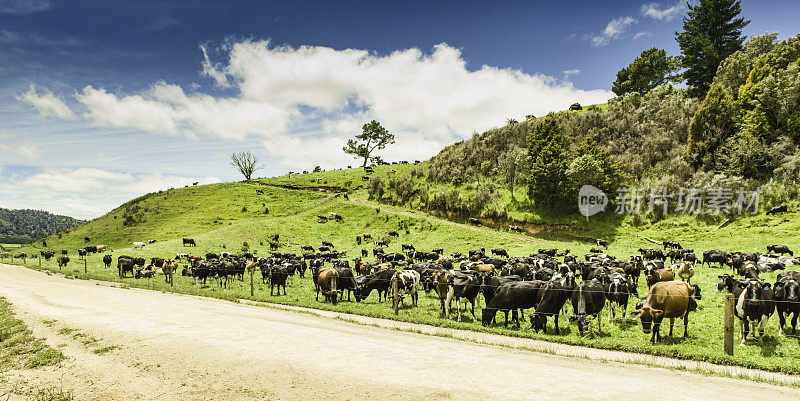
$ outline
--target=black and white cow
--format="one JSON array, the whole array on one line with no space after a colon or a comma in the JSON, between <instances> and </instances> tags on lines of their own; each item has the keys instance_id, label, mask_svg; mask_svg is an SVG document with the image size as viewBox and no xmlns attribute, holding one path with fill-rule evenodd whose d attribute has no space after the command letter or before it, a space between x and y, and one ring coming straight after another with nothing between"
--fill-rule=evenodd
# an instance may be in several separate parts
<instances>
[{"instance_id":1,"label":"black and white cow","mask_svg":"<svg viewBox=\"0 0 800 401\"><path fill-rule=\"evenodd\" d=\"M750 279L739 283L741 290L736 300L735 315L739 318L741 338L740 346L744 346L746 341L747 336L751 330L750 324L755 337L755 330L757 325L759 330L759 342L763 341L764 330L769 317L774 313L775 307L773 287L770 284L760 280Z\"/></svg>"}]
</instances>

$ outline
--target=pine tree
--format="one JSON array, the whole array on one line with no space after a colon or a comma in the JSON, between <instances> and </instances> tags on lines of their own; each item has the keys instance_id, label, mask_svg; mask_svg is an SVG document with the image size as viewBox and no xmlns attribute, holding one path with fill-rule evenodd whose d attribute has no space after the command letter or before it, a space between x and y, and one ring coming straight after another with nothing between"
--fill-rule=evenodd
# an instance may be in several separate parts
<instances>
[{"instance_id":1,"label":"pine tree","mask_svg":"<svg viewBox=\"0 0 800 401\"><path fill-rule=\"evenodd\" d=\"M687 70L682 74L690 87L689 94L694 97L704 97L709 89L720 63L730 55L741 49L745 38L742 34L742 28L748 25L750 21L740 17L741 7L739 0L700 0L698 5L689 5L688 15L683 19L683 32L676 32L676 39L682 51L682 64Z\"/></svg>"}]
</instances>

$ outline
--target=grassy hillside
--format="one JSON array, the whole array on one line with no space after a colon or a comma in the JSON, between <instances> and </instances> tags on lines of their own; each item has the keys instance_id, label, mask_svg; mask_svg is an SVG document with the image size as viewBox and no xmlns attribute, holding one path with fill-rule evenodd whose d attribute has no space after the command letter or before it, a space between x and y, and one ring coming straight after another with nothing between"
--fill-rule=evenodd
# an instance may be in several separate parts
<instances>
[{"instance_id":1,"label":"grassy hillside","mask_svg":"<svg viewBox=\"0 0 800 401\"><path fill-rule=\"evenodd\" d=\"M237 222L289 216L308 209L325 198L326 194L302 193L251 184L224 183L168 190L150 194L131 200L103 216L88 223L76 227L63 233L62 238L55 236L48 238L48 245L54 249L67 249L72 251L85 246L84 237L90 237L90 244L105 244L114 248L131 246L132 242L152 240L161 241L217 230Z\"/></svg>"},{"instance_id":2,"label":"grassy hillside","mask_svg":"<svg viewBox=\"0 0 800 401\"><path fill-rule=\"evenodd\" d=\"M484 227L470 227L427 215L411 207L374 204L366 199L366 192L352 183L363 174L359 169L270 178L258 182L221 184L177 189L148 195L130 202L102 217L73 229L61 239L50 238L52 249L71 249L72 262L64 272L77 276L124 282L132 286L225 298L249 298L249 280L234 282L230 289L220 289L212 281L208 287L201 287L189 278L175 277L175 287L166 286L162 279L117 279L116 270L103 268L99 254L88 257L88 275L73 249L85 246L83 236L90 236L93 244L110 244L114 255L173 257L178 251L200 254L211 251L241 251L244 243L260 256L268 254L268 238L277 232L281 234L282 251L298 252L301 244L319 246L322 240L332 241L340 249L347 250L350 258L357 256L362 248L371 249L371 245L357 246L353 237L364 232L380 237L390 230L399 230L401 237L389 245L388 251L400 251L400 243L411 243L421 250L443 247L447 253L478 248L504 247L513 255L527 255L541 248L567 248L581 256L594 244L570 239L569 235L598 237L612 223L595 224L593 219L579 227L562 226L524 236ZM315 301L312 280L295 278L289 286L287 296L270 296L268 285L258 284L252 299L348 312L435 325L481 330L567 343L726 363L800 374L800 346L796 338L777 336L777 318L773 316L768 326L765 343L762 347L753 342L737 349L734 358L722 353L722 308L724 296L716 292L717 277L723 270L703 266L692 281L701 286L704 292L699 311L690 315L690 338L682 340L682 327L676 327L676 337L654 347L647 343L649 336L642 333L638 321L627 319L610 325L603 316L603 335L597 335L595 322L592 335L578 337L575 327L562 320L559 325L567 334L532 334L529 322L523 322L522 329L484 328L469 316L460 323L441 316L436 295L423 295L417 308L405 307L396 318L387 303L377 303L374 295L365 303L343 302L335 306ZM699 251L712 248L762 252L768 243L784 243L793 248L800 247L800 219L795 212L776 217L761 215L743 218L715 231L716 223L690 217L670 218L651 224L637 226L631 218L613 222L610 253L624 259L640 247L651 247L639 235L657 239L673 239ZM352 191L349 201L318 189L324 182L339 187L349 187ZM122 225L126 211L136 206L145 211L137 225ZM316 215L336 212L344 217L344 222L317 223ZM399 174L416 166L381 166L374 174L385 176L393 169ZM180 238L189 235L198 242L197 248L183 248ZM131 249L132 241L158 240L142 250ZM294 185L315 188L310 190L287 190L270 185ZM41 264L45 269L59 271L54 260ZM40 261L30 258L26 264L36 268ZM644 279L640 281L639 295L645 295ZM270 214L263 214L264 207L269 207ZM39 248L29 248L29 253L35 253ZM764 277L774 282L773 274Z\"/></svg>"}]
</instances>

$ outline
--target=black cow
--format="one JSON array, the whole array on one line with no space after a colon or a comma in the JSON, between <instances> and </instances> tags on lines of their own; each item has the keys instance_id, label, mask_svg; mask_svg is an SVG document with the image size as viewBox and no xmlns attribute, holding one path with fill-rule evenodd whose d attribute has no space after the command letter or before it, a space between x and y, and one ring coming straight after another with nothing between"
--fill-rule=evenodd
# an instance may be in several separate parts
<instances>
[{"instance_id":1,"label":"black cow","mask_svg":"<svg viewBox=\"0 0 800 401\"><path fill-rule=\"evenodd\" d=\"M792 334L795 334L798 317L800 314L800 272L794 271L789 271L778 274L774 287L774 292L776 304L777 314L779 318L779 334L783 335L783 328L786 322L786 317L790 314L792 315L791 322Z\"/></svg>"},{"instance_id":2,"label":"black cow","mask_svg":"<svg viewBox=\"0 0 800 401\"><path fill-rule=\"evenodd\" d=\"M126 277L126 272L130 272L133 277L134 273L134 269L135 263L133 258L122 256L118 258L118 273L120 278Z\"/></svg>"},{"instance_id":3,"label":"black cow","mask_svg":"<svg viewBox=\"0 0 800 401\"><path fill-rule=\"evenodd\" d=\"M480 274L480 282L481 280L480 292L484 298L485 305L488 305L491 301L495 294L497 289L502 285L511 282L522 281L521 277L517 275L493 276L486 274Z\"/></svg>"},{"instance_id":4,"label":"black cow","mask_svg":"<svg viewBox=\"0 0 800 401\"><path fill-rule=\"evenodd\" d=\"M780 213L784 213L788 212L788 206L785 204L781 204L783 205L773 207L769 209L766 213L766 215L770 215Z\"/></svg>"},{"instance_id":5,"label":"black cow","mask_svg":"<svg viewBox=\"0 0 800 401\"><path fill-rule=\"evenodd\" d=\"M660 249L643 249L641 248L637 250L642 256L644 260L657 260L655 259L663 260L665 259L664 252Z\"/></svg>"},{"instance_id":6,"label":"black cow","mask_svg":"<svg viewBox=\"0 0 800 401\"><path fill-rule=\"evenodd\" d=\"M289 275L288 267L276 266L271 268L269 273L270 289L270 295L273 296L273 290L276 286L278 290L278 295L280 295L280 290L283 286L284 295L286 295L286 281ZM262 272L262 278L263 276L263 270Z\"/></svg>"},{"instance_id":7,"label":"black cow","mask_svg":"<svg viewBox=\"0 0 800 401\"><path fill-rule=\"evenodd\" d=\"M279 243L273 242L269 242L270 250L278 250L280 246Z\"/></svg>"},{"instance_id":8,"label":"black cow","mask_svg":"<svg viewBox=\"0 0 800 401\"><path fill-rule=\"evenodd\" d=\"M113 257L112 256L107 254L108 255L104 255L103 260L103 262L106 268L110 268L113 261Z\"/></svg>"},{"instance_id":9,"label":"black cow","mask_svg":"<svg viewBox=\"0 0 800 401\"><path fill-rule=\"evenodd\" d=\"M783 254L787 253L791 256L793 256L793 252L785 245L768 245L767 248L767 252L770 253L770 252L783 255Z\"/></svg>"},{"instance_id":10,"label":"black cow","mask_svg":"<svg viewBox=\"0 0 800 401\"><path fill-rule=\"evenodd\" d=\"M399 236L398 232L394 231L390 231L386 233L390 237L399 237Z\"/></svg>"},{"instance_id":11,"label":"black cow","mask_svg":"<svg viewBox=\"0 0 800 401\"><path fill-rule=\"evenodd\" d=\"M354 293L355 298L357 302L364 300L368 297L373 290L377 290L378 294L378 301L381 302L381 296L383 293L383 299L388 300L388 294L391 280L396 270L392 269L381 269L376 272L366 280L364 284L359 286Z\"/></svg>"},{"instance_id":12,"label":"black cow","mask_svg":"<svg viewBox=\"0 0 800 401\"><path fill-rule=\"evenodd\" d=\"M558 251L557 249L540 249L539 248L538 253L542 255L546 255L551 257L555 257L555 256Z\"/></svg>"},{"instance_id":13,"label":"black cow","mask_svg":"<svg viewBox=\"0 0 800 401\"><path fill-rule=\"evenodd\" d=\"M448 280L449 287L445 302L445 311L448 318L450 317L451 302L455 300L457 305L458 317L458 321L461 321L461 302L469 302L471 306L471 312L474 320L475 316L474 310L475 300L479 294L480 286L477 272L457 272L450 276Z\"/></svg>"},{"instance_id":14,"label":"black cow","mask_svg":"<svg viewBox=\"0 0 800 401\"><path fill-rule=\"evenodd\" d=\"M196 244L194 239L190 238L183 238L182 241L182 245L185 246L190 245L188 246L196 247Z\"/></svg>"},{"instance_id":15,"label":"black cow","mask_svg":"<svg viewBox=\"0 0 800 401\"><path fill-rule=\"evenodd\" d=\"M596 279L586 281L582 281L573 292L571 300L578 326L579 333L582 337L588 329L587 319L590 314L596 316L598 323L598 334L601 333L601 319L600 314L605 303L604 288L603 284Z\"/></svg>"},{"instance_id":16,"label":"black cow","mask_svg":"<svg viewBox=\"0 0 800 401\"><path fill-rule=\"evenodd\" d=\"M329 247L331 249L335 248L333 244L331 242L327 241L322 241L322 245L325 246Z\"/></svg>"},{"instance_id":17,"label":"black cow","mask_svg":"<svg viewBox=\"0 0 800 401\"><path fill-rule=\"evenodd\" d=\"M480 220L476 218L469 218L469 223L475 225L481 226L482 224L481 220Z\"/></svg>"},{"instance_id":18,"label":"black cow","mask_svg":"<svg viewBox=\"0 0 800 401\"><path fill-rule=\"evenodd\" d=\"M362 237L359 235L356 236L356 241L357 245L361 245L362 243Z\"/></svg>"},{"instance_id":19,"label":"black cow","mask_svg":"<svg viewBox=\"0 0 800 401\"><path fill-rule=\"evenodd\" d=\"M67 267L67 265L70 260L68 256L62 256L58 258L58 266L60 270L63 267Z\"/></svg>"},{"instance_id":20,"label":"black cow","mask_svg":"<svg viewBox=\"0 0 800 401\"><path fill-rule=\"evenodd\" d=\"M78 253L79 257L83 257L82 258L88 255L88 251L85 249L78 249Z\"/></svg>"},{"instance_id":21,"label":"black cow","mask_svg":"<svg viewBox=\"0 0 800 401\"><path fill-rule=\"evenodd\" d=\"M347 267L336 267L336 270L339 274L338 290L342 292L347 291L347 295L348 301L350 301L351 293L354 293L357 288L355 277L353 272L351 268ZM342 297L343 300L343 294Z\"/></svg>"},{"instance_id":22,"label":"black cow","mask_svg":"<svg viewBox=\"0 0 800 401\"><path fill-rule=\"evenodd\" d=\"M302 247L301 245L301 250L305 251L314 252L315 250L316 249L312 246L308 245L303 245Z\"/></svg>"},{"instance_id":23,"label":"black cow","mask_svg":"<svg viewBox=\"0 0 800 401\"><path fill-rule=\"evenodd\" d=\"M508 258L509 256L506 250L501 248L495 248L497 249L492 249L491 252L492 255L501 256Z\"/></svg>"},{"instance_id":24,"label":"black cow","mask_svg":"<svg viewBox=\"0 0 800 401\"><path fill-rule=\"evenodd\" d=\"M609 276L609 281L605 287L605 297L609 302L609 306L611 310L611 314L609 314L609 321L616 318L616 308L620 306L623 310L621 316L624 318L626 314L628 302L631 295L638 295L636 286L629 282L624 274L614 273Z\"/></svg>"},{"instance_id":25,"label":"black cow","mask_svg":"<svg viewBox=\"0 0 800 401\"><path fill-rule=\"evenodd\" d=\"M68 255L68 250L61 250L61 254L64 255Z\"/></svg>"},{"instance_id":26,"label":"black cow","mask_svg":"<svg viewBox=\"0 0 800 401\"><path fill-rule=\"evenodd\" d=\"M720 250L711 250L703 252L703 259L701 262L701 267L705 264L718 263L722 267L725 265L730 265L731 254Z\"/></svg>"},{"instance_id":27,"label":"black cow","mask_svg":"<svg viewBox=\"0 0 800 401\"><path fill-rule=\"evenodd\" d=\"M538 296L540 288L544 285L544 282L538 281L529 281L511 282L501 285L497 290L495 295L482 311L482 325L487 326L493 321L497 311L502 311L505 315L504 327L507 327L508 321L508 313L512 310L512 319L519 328L520 325L516 310L522 310L534 307L538 304L539 298Z\"/></svg>"},{"instance_id":28,"label":"black cow","mask_svg":"<svg viewBox=\"0 0 800 401\"><path fill-rule=\"evenodd\" d=\"M598 239L597 238L596 243L598 246L602 246L604 249L608 249L609 244L606 240Z\"/></svg>"},{"instance_id":29,"label":"black cow","mask_svg":"<svg viewBox=\"0 0 800 401\"><path fill-rule=\"evenodd\" d=\"M403 251L409 250L411 251L415 251L415 247L411 244L402 244L401 247Z\"/></svg>"},{"instance_id":30,"label":"black cow","mask_svg":"<svg viewBox=\"0 0 800 401\"><path fill-rule=\"evenodd\" d=\"M90 242L90 238L88 237L84 237L84 239L85 243L86 243Z\"/></svg>"},{"instance_id":31,"label":"black cow","mask_svg":"<svg viewBox=\"0 0 800 401\"><path fill-rule=\"evenodd\" d=\"M432 252L438 254L438 255L442 255L444 251L444 249L442 248L435 248L437 249L433 249Z\"/></svg>"},{"instance_id":32,"label":"black cow","mask_svg":"<svg viewBox=\"0 0 800 401\"><path fill-rule=\"evenodd\" d=\"M367 258L369 255L369 251L365 249L362 249L361 252L361 254L363 258Z\"/></svg>"},{"instance_id":33,"label":"black cow","mask_svg":"<svg viewBox=\"0 0 800 401\"><path fill-rule=\"evenodd\" d=\"M562 309L570 296L572 289L565 285L559 280L550 280L540 290L538 297L540 298L539 303L534 313L529 316L533 330L536 332L541 331L546 334L546 328L548 316L554 316L555 333L560 334L558 321L559 313Z\"/></svg>"},{"instance_id":34,"label":"black cow","mask_svg":"<svg viewBox=\"0 0 800 401\"><path fill-rule=\"evenodd\" d=\"M770 316L774 313L775 307L774 293L771 285L763 281L755 279L748 279L738 285L742 289L736 300L735 315L739 318L741 338L741 346L745 345L747 336L751 330L750 326L752 323L752 330L755 337L755 330L757 325L759 330L759 342L762 342L765 326Z\"/></svg>"}]
</instances>

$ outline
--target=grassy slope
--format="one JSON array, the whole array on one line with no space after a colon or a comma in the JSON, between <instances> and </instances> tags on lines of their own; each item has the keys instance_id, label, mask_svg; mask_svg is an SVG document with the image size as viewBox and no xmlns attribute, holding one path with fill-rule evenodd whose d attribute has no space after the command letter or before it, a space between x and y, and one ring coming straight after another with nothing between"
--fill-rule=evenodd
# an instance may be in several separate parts
<instances>
[{"instance_id":1,"label":"grassy slope","mask_svg":"<svg viewBox=\"0 0 800 401\"><path fill-rule=\"evenodd\" d=\"M522 241L504 232L454 226L406 208L380 205L381 213L372 207L336 198L317 206L327 194L287 190L260 185L238 183L185 188L147 197L143 202L149 209L146 222L137 227L123 229L116 210L65 235L62 240L48 239L53 249L84 247L83 236L90 235L95 243L107 243L116 248L114 254L171 257L174 253L188 251L195 254L221 250L238 251L246 240L260 256L268 253L268 236L281 232L281 243L320 245L320 240L329 240L355 257L361 248L355 244L354 235L364 232L379 234L398 229L401 220L411 225L408 231L401 230L401 239L389 245L389 251L400 251L400 243L413 243L421 251L443 246L448 253L481 247L504 247L513 255L526 255L544 247L568 248L579 255L587 252L591 244L565 240L563 236L546 233L533 238L536 242ZM313 286L310 279L295 279L288 289L288 296L270 296L267 286L258 283L254 299L349 312L436 325L482 330L569 343L711 361L800 374L800 346L797 339L777 337L777 318L773 317L768 326L765 344L737 348L734 358L722 354L722 306L724 297L714 289L720 269L700 267L694 281L705 291L698 312L690 314L690 338L681 340L682 327L676 327L676 337L652 347L635 320L610 325L603 320L604 334L579 337L574 327L562 321L560 326L568 332L562 336L533 334L526 322L521 330L504 330L502 326L486 329L468 318L462 323L440 317L438 298L422 295L419 308L406 308L396 318L387 304L377 304L374 293L366 303L344 302L334 306L314 301ZM648 246L637 234L657 239L678 239L686 246L700 251L714 247L729 250L763 251L767 243L784 243L798 249L800 222L796 213L775 217L761 215L742 219L712 233L716 224L708 225L692 217L671 218L652 225L633 227L628 220L615 221L610 253L626 258L639 247ZM224 298L249 298L249 282L235 282L231 289L202 288L183 277L177 277L175 288L166 287L161 279L142 280L124 279L129 285ZM335 186L361 178L361 169L266 179L265 183L316 186L317 175ZM119 282L115 272L103 268L98 255L89 258L89 275L83 275L83 264L74 254L67 273ZM344 216L345 223L316 223L316 215L334 211ZM609 221L594 228L591 220L587 230L577 234L591 236L608 231ZM142 250L129 249L131 241L158 238L157 243ZM190 235L198 241L197 249L181 247L180 237ZM382 166L374 174L385 176L392 167L400 173L414 166ZM262 202L271 210L266 216L259 212ZM388 213L393 210L412 213L414 217ZM42 265L47 269L58 270L54 261ZM299 252L297 244L281 250ZM255 189L265 189L265 195L255 195ZM356 190L354 196L365 197L363 190ZM642 279L638 292L646 293ZM39 261L29 260L28 265L37 266ZM223 218L223 223L214 223L214 218ZM766 275L767 280L774 281L774 275ZM242 205L250 210L242 214Z\"/></svg>"}]
</instances>

